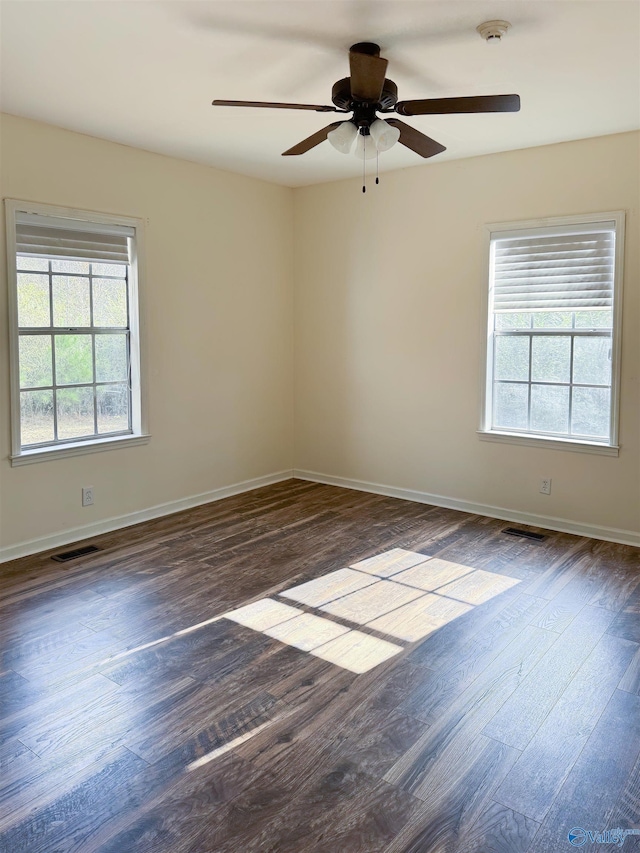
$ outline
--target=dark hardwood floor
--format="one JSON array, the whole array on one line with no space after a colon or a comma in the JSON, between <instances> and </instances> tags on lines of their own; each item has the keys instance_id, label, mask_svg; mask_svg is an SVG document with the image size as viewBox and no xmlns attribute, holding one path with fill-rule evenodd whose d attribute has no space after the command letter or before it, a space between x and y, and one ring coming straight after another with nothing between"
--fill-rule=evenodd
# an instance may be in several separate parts
<instances>
[{"instance_id":1,"label":"dark hardwood floor","mask_svg":"<svg viewBox=\"0 0 640 853\"><path fill-rule=\"evenodd\" d=\"M65 564L42 554L0 566L0 849L5 853L302 853L463 853L559 853L572 850L570 829L585 849L619 849L603 831L639 829L624 839L623 851L640 849L640 549L548 531L541 544L504 535L505 522L410 502L298 481L289 481L90 540L104 550ZM322 582L288 594L288 589L356 564L356 568L332 577L343 593L326 592ZM221 615L264 599L270 600L227 618Z\"/></svg>"}]
</instances>

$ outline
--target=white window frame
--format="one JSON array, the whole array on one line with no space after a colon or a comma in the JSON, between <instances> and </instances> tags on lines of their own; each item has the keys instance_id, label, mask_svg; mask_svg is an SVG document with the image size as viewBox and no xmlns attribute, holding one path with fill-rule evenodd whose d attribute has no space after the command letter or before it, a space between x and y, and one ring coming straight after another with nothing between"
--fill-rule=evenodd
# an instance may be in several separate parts
<instances>
[{"instance_id":1,"label":"white window frame","mask_svg":"<svg viewBox=\"0 0 640 853\"><path fill-rule=\"evenodd\" d=\"M481 401L480 423L477 433L481 440L615 456L619 456L619 409L621 354L622 308L624 270L624 245L625 211L620 211L568 216L513 222L492 223L484 226L485 236L484 273L486 285L483 289L482 315L484 332L482 338L480 393ZM493 429L491 425L492 415L492 389L493 383L494 317L491 307L490 291L491 283L491 242L493 237L509 232L526 231L533 229L586 225L615 221L614 299L613 304L610 442L600 442Z\"/></svg>"},{"instance_id":2,"label":"white window frame","mask_svg":"<svg viewBox=\"0 0 640 853\"><path fill-rule=\"evenodd\" d=\"M147 419L144 326L141 320L143 309L144 255L144 223L142 219L11 199L5 199L9 319L11 418L12 451L10 457L11 465L15 466L144 444L150 440ZM78 220L98 225L115 225L135 228L129 279L130 378L131 386L131 433L62 442L45 447L23 448L21 444L20 410L19 351L16 244L16 217L18 213L37 214L42 216Z\"/></svg>"}]
</instances>

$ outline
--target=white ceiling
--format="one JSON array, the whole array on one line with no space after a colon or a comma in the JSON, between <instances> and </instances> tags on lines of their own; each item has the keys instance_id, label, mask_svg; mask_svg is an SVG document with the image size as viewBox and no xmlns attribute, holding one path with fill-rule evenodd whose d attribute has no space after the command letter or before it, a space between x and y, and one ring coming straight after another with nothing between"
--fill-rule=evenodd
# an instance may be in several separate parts
<instances>
[{"instance_id":1,"label":"white ceiling","mask_svg":"<svg viewBox=\"0 0 640 853\"><path fill-rule=\"evenodd\" d=\"M337 118L330 113L211 107L212 98L286 101L329 104L332 84L348 74L348 47L364 40L378 42L389 65L387 75L398 84L400 99L519 92L523 108L516 114L425 116L406 120L448 147L431 162L631 130L640 127L640 0L427 0L287 0L236 0L232 2L125 0L1 0L2 108L5 112L36 119L87 134L292 186L306 185L360 174L362 164L352 155L341 155L326 142L302 156L282 158L281 152ZM381 171L429 163L399 144L379 158ZM499 45L486 44L474 29L479 23L496 18L510 21L513 27Z\"/></svg>"}]
</instances>

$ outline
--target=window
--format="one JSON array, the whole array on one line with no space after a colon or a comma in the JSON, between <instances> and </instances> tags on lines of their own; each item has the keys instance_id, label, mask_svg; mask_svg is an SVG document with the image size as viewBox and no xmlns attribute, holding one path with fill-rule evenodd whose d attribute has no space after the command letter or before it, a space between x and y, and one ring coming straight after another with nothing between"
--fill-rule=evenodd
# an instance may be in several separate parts
<instances>
[{"instance_id":1,"label":"window","mask_svg":"<svg viewBox=\"0 0 640 853\"><path fill-rule=\"evenodd\" d=\"M488 326L485 388L481 437L509 439L521 443L544 443L576 449L617 453L617 395L618 389L624 213L617 213L490 228Z\"/></svg>"},{"instance_id":2,"label":"window","mask_svg":"<svg viewBox=\"0 0 640 853\"><path fill-rule=\"evenodd\" d=\"M13 464L94 450L104 450L127 441L146 439L143 422L138 311L141 221L6 200L12 351L12 388Z\"/></svg>"}]
</instances>

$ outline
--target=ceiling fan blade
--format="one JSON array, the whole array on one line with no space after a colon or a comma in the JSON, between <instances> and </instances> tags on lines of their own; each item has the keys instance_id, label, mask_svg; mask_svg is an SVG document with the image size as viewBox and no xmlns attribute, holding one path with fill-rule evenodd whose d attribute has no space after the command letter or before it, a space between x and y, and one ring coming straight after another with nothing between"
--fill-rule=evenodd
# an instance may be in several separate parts
<instances>
[{"instance_id":1,"label":"ceiling fan blade","mask_svg":"<svg viewBox=\"0 0 640 853\"><path fill-rule=\"evenodd\" d=\"M502 112L515 112L520 110L520 97L516 94L480 96L413 100L398 102L395 107L396 113L406 116L444 114L467 113Z\"/></svg>"},{"instance_id":2,"label":"ceiling fan blade","mask_svg":"<svg viewBox=\"0 0 640 853\"><path fill-rule=\"evenodd\" d=\"M386 122L400 130L399 142L412 150L416 153L425 158L433 156L446 150L444 146L407 124L397 119L388 118Z\"/></svg>"},{"instance_id":3,"label":"ceiling fan blade","mask_svg":"<svg viewBox=\"0 0 640 853\"><path fill-rule=\"evenodd\" d=\"M358 52L351 49L349 55L350 67L351 95L353 100L376 103L380 100L384 83L388 61L379 56Z\"/></svg>"},{"instance_id":4,"label":"ceiling fan blade","mask_svg":"<svg viewBox=\"0 0 640 853\"><path fill-rule=\"evenodd\" d=\"M308 110L320 112L336 112L340 111L334 106L324 105L314 105L290 103L270 102L256 102L246 101L224 100L215 99L211 105L222 106L249 107L288 109Z\"/></svg>"},{"instance_id":5,"label":"ceiling fan blade","mask_svg":"<svg viewBox=\"0 0 640 853\"><path fill-rule=\"evenodd\" d=\"M324 141L332 130L338 127L343 122L335 122L318 131L281 154L282 156L299 155L304 153Z\"/></svg>"}]
</instances>

